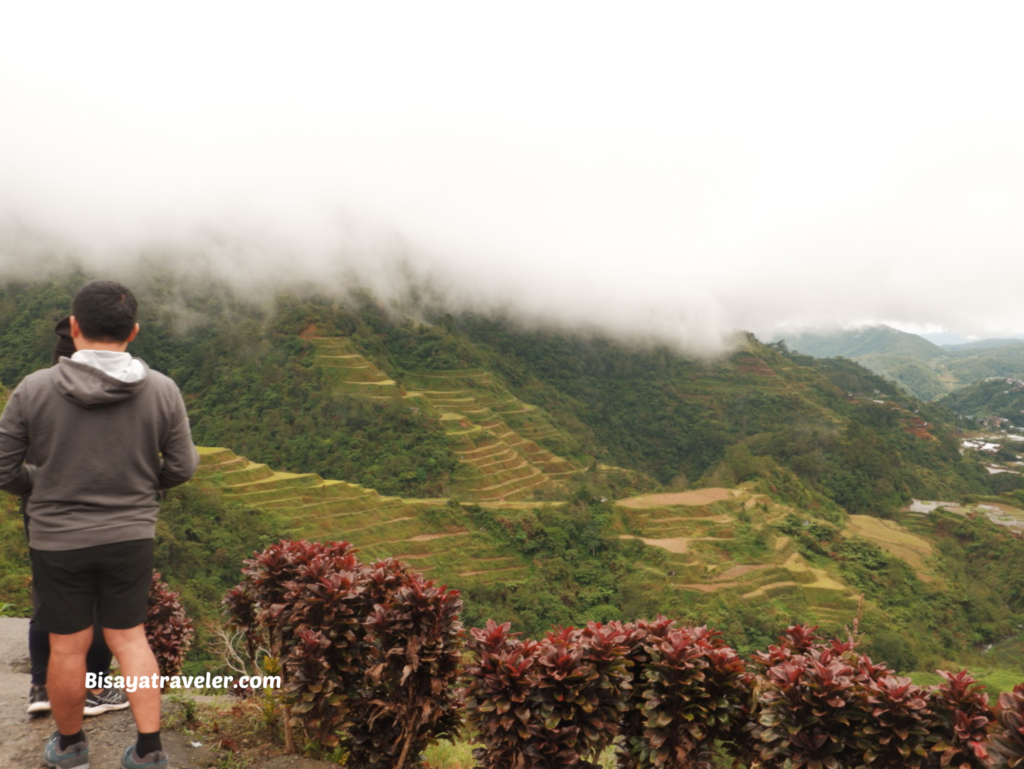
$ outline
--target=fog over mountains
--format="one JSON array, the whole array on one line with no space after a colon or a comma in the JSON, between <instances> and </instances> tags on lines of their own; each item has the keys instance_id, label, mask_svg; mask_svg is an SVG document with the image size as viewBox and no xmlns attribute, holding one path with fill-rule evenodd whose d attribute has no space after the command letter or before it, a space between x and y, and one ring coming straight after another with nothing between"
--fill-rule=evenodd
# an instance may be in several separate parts
<instances>
[{"instance_id":1,"label":"fog over mountains","mask_svg":"<svg viewBox=\"0 0 1024 769\"><path fill-rule=\"evenodd\" d=\"M505 310L530 323L609 330L631 338L652 336L696 353L721 352L740 328L767 337L784 322L894 322L988 338L1018 334L1024 158L1018 144L1024 109L1012 98L1024 54L1014 35L1020 13L1007 4L966 15L925 5L861 5L855 12L798 2L730 9L695 4L615 11L579 5L518 4L515 14L470 3L380 8L314 3L290 13L235 3L180 3L172 16L138 4L107 0L79 7L38 2L14 7L0 33L0 97L6 109L0 134L0 265L3 273L40 269L39 252L71 254L94 272L128 273L137 260L222 275L249 293L287 284L343 294L355 281L398 299L425 281L453 307Z\"/></svg>"}]
</instances>

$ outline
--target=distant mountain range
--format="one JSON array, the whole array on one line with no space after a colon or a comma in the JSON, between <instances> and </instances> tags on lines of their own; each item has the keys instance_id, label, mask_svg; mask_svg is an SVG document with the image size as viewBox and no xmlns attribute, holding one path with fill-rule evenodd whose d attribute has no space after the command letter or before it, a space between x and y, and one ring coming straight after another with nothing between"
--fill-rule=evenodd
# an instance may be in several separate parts
<instances>
[{"instance_id":1,"label":"distant mountain range","mask_svg":"<svg viewBox=\"0 0 1024 769\"><path fill-rule=\"evenodd\" d=\"M1024 339L987 339L958 344L938 345L918 335L900 331L884 324L829 333L802 333L781 336L790 350L815 357L843 357L857 362L876 373L899 384L904 390L925 400L936 400L959 388L990 377L1024 377Z\"/></svg>"},{"instance_id":2,"label":"distant mountain range","mask_svg":"<svg viewBox=\"0 0 1024 769\"><path fill-rule=\"evenodd\" d=\"M1004 339L985 339L953 344L942 344L942 348L948 351L977 350L1024 344L1024 340L1016 338L1006 338Z\"/></svg>"}]
</instances>

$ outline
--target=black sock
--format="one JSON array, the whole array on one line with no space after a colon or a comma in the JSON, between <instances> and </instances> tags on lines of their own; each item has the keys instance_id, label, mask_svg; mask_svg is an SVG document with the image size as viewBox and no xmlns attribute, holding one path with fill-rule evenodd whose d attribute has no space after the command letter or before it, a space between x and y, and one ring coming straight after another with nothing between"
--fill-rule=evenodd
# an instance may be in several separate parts
<instances>
[{"instance_id":1,"label":"black sock","mask_svg":"<svg viewBox=\"0 0 1024 769\"><path fill-rule=\"evenodd\" d=\"M65 735L61 733L59 735L59 750L64 751L70 746L80 742L85 742L85 737L81 729L78 732L72 735Z\"/></svg>"},{"instance_id":2,"label":"black sock","mask_svg":"<svg viewBox=\"0 0 1024 769\"><path fill-rule=\"evenodd\" d=\"M162 746L160 734L160 730L150 733L138 733L137 741L135 751L139 758L143 758L148 754L153 752L162 750Z\"/></svg>"}]
</instances>

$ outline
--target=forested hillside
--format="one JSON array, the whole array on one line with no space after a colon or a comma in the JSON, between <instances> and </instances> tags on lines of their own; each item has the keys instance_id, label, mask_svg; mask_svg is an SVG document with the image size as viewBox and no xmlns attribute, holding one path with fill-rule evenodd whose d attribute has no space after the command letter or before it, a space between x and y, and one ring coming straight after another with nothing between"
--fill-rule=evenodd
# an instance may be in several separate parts
<instances>
[{"instance_id":1,"label":"forested hillside","mask_svg":"<svg viewBox=\"0 0 1024 769\"><path fill-rule=\"evenodd\" d=\"M1024 342L1016 339L986 340L967 344L938 346L921 337L882 325L827 334L805 333L785 336L786 344L795 351L820 358L841 356L856 361L880 376L897 383L903 390L925 400L937 400L957 389L989 377L1024 377Z\"/></svg>"},{"instance_id":2,"label":"forested hillside","mask_svg":"<svg viewBox=\"0 0 1024 769\"><path fill-rule=\"evenodd\" d=\"M990 524L977 505L996 499L1024 522L1024 498L1004 483L998 486L975 456L960 454L956 422L947 409L921 402L851 360L813 358L742 336L733 351L715 360L693 359L670 347L520 326L503 317L383 306L364 294L340 300L283 293L271 305L248 302L223 286L160 278L137 288L144 312L132 352L179 381L204 461L197 480L166 498L158 546L160 566L211 635L218 616L217 595L230 585L243 555L279 536L350 540L371 556L395 556L465 592L467 620L508 619L534 635L553 625L667 613L723 627L744 648L763 646L791 621L814 621L838 629L859 612L873 646L906 671L944 659L969 659L979 646L1012 637L1024 614L1014 569L1024 564L1024 548L1011 529ZM0 376L8 389L49 360L54 327L84 275L49 282L7 285L0 292ZM13 502L8 500L1 531L0 600L23 612L27 601L27 566ZM923 515L907 511L913 497L962 504L956 513ZM214 654L208 642L195 655Z\"/></svg>"},{"instance_id":3,"label":"forested hillside","mask_svg":"<svg viewBox=\"0 0 1024 769\"><path fill-rule=\"evenodd\" d=\"M942 399L941 405L957 413L980 420L992 417L1006 419L1010 424L1024 427L1024 378L996 378L982 381L956 391Z\"/></svg>"},{"instance_id":4,"label":"forested hillside","mask_svg":"<svg viewBox=\"0 0 1024 769\"><path fill-rule=\"evenodd\" d=\"M892 385L853 363L784 354L747 336L737 353L712 363L688 359L667 348L637 348L608 340L522 330L502 321L467 316L461 322L466 334L489 352L493 364L522 396L544 406L551 414L582 422L596 436L596 448L615 462L648 472L661 482L743 482L775 464L787 467L810 487L852 512L893 513L910 497L984 492L985 481L974 464L962 462L944 413L902 394Z\"/></svg>"},{"instance_id":5,"label":"forested hillside","mask_svg":"<svg viewBox=\"0 0 1024 769\"><path fill-rule=\"evenodd\" d=\"M605 338L521 329L505 319L442 315L430 324L389 313L365 296L346 304L284 295L270 308L247 304L216 285L191 286L163 281L142 289L143 329L132 351L178 381L188 404L196 441L221 446L287 471L314 472L405 497L536 498L563 487L576 471L605 464L624 469L620 481L642 491L653 483L742 482L777 464L788 468L813 490L852 512L890 515L913 496L937 497L985 492L985 479L974 464L962 462L944 416L855 365L785 354L746 336L733 354L715 361L696 361L667 347L629 344ZM49 360L53 323L67 308L79 276L62 282L8 287L0 293L0 376L7 387ZM505 442L501 457L484 451L494 437Z\"/></svg>"}]
</instances>

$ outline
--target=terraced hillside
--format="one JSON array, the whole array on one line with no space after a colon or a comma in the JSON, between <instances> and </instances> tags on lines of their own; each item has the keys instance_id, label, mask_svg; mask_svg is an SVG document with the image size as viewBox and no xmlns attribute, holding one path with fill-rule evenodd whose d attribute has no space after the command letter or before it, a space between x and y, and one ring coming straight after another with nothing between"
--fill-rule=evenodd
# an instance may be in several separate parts
<instances>
[{"instance_id":1,"label":"terraced hillside","mask_svg":"<svg viewBox=\"0 0 1024 769\"><path fill-rule=\"evenodd\" d=\"M649 593L665 596L665 602L699 603L718 598L782 610L818 623L848 624L857 611L859 596L830 571L807 563L787 537L779 536L769 527L792 510L746 487L732 489L714 488L667 494L654 494L618 501L606 537L641 540L650 547L640 567ZM219 487L228 498L256 507L275 510L292 522L286 531L293 537L351 540L366 558L391 556L406 561L429 576L465 590L475 585L509 585L529 579L538 565L504 545L458 506L441 499L419 500L384 496L356 484L324 479L316 474L278 472L221 448L200 448L201 463L196 482ZM534 507L533 502L483 502L497 521L513 510Z\"/></svg>"},{"instance_id":2,"label":"terraced hillside","mask_svg":"<svg viewBox=\"0 0 1024 769\"><path fill-rule=\"evenodd\" d=\"M457 494L471 501L499 500L529 500L543 494L560 490L561 482L582 469L536 443L557 430L536 407L521 402L499 384L491 373L481 370L419 372L404 376L405 385L411 389L409 396L419 398L438 414L462 463L460 471L456 473L454 487Z\"/></svg>"},{"instance_id":3,"label":"terraced hillside","mask_svg":"<svg viewBox=\"0 0 1024 769\"><path fill-rule=\"evenodd\" d=\"M706 597L711 594L729 595L733 600L778 602L817 622L848 623L857 611L859 596L830 571L807 563L786 536L777 536L770 527L793 510L745 487L733 489L713 488L670 494L655 494L618 501L615 506L619 539L639 539L652 548L652 557L643 564L653 591ZM522 557L501 547L487 532L476 527L462 511L443 500L421 500L387 497L355 484L324 479L317 475L276 472L265 465L251 462L224 448L202 448L198 482L217 486L232 499L263 509L274 509L292 521L287 533L296 537L344 539L353 542L366 557L398 557L433 577L464 587L469 582L513 581L527 577L531 565ZM501 508L529 506L522 502L492 502L495 515L500 515Z\"/></svg>"},{"instance_id":4,"label":"terraced hillside","mask_svg":"<svg viewBox=\"0 0 1024 769\"><path fill-rule=\"evenodd\" d=\"M556 494L563 489L562 482L582 468L540 446L537 441L555 434L557 430L536 406L523 403L504 388L490 372L479 369L436 371L407 374L400 386L372 361L358 351L350 339L342 337L315 337L310 339L315 348L317 360L328 373L336 391L380 399L400 397L408 400L411 408L426 409L440 420L462 465L453 479L454 494L468 501L509 500L529 500Z\"/></svg>"},{"instance_id":5,"label":"terraced hillside","mask_svg":"<svg viewBox=\"0 0 1024 769\"><path fill-rule=\"evenodd\" d=\"M263 509L274 510L292 521L286 533L296 538L325 539L344 539L359 547L364 558L396 557L406 561L431 577L464 585L477 580L509 579L524 575L528 566L518 557L501 553L485 535L467 527L464 516L447 515L444 499L418 500L384 496L358 485L337 480L326 480L315 474L277 472L263 464L253 463L227 449L202 447L196 481L218 487L232 500Z\"/></svg>"},{"instance_id":6,"label":"terraced hillside","mask_svg":"<svg viewBox=\"0 0 1024 769\"><path fill-rule=\"evenodd\" d=\"M647 567L661 584L699 599L715 594L732 601L776 601L817 622L838 625L848 624L857 613L860 596L831 571L809 564L787 537L775 534L770 527L794 511L744 486L736 489L708 488L673 494L655 494L618 501L615 505L622 513L628 534L619 535L622 539L636 538L667 553L660 565Z\"/></svg>"},{"instance_id":7,"label":"terraced hillside","mask_svg":"<svg viewBox=\"0 0 1024 769\"><path fill-rule=\"evenodd\" d=\"M349 339L342 337L314 337L309 340L315 347L317 360L328 374L336 392L345 392L372 398L381 398L404 397L405 393L391 378L371 361L360 353Z\"/></svg>"}]
</instances>

